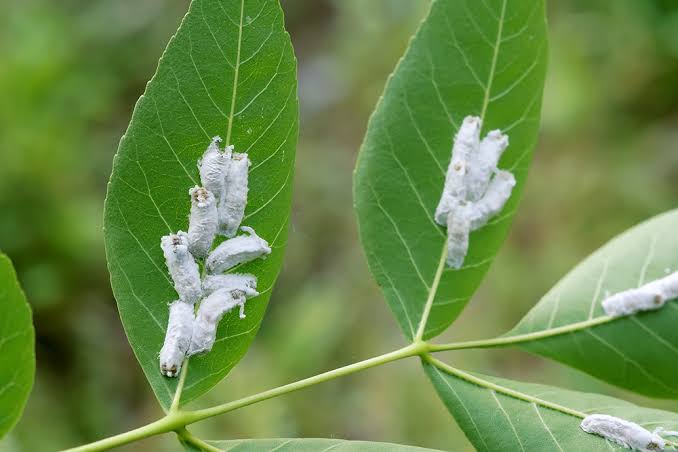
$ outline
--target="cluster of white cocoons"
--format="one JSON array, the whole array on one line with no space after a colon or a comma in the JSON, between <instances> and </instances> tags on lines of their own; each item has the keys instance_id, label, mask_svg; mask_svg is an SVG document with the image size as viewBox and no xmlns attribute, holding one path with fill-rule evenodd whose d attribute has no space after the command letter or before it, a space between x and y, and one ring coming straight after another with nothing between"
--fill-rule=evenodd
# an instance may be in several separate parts
<instances>
[{"instance_id":1,"label":"cluster of white cocoons","mask_svg":"<svg viewBox=\"0 0 678 452\"><path fill-rule=\"evenodd\" d=\"M442 226L446 226L448 233L447 244L448 248L447 263L450 267L457 269L462 266L468 250L470 232L483 227L489 220L500 212L509 198L516 181L512 173L496 168L500 158L509 143L508 136L496 130L490 132L480 141L481 121L479 117L466 116L455 138L452 153L452 158L447 171L443 192L435 213L435 221Z\"/></svg>"},{"instance_id":2,"label":"cluster of white cocoons","mask_svg":"<svg viewBox=\"0 0 678 452\"><path fill-rule=\"evenodd\" d=\"M605 298L602 302L603 309L608 316L614 317L627 316L643 311L656 310L662 308L668 300L678 299L678 271L661 278L650 282L639 287L617 293Z\"/></svg>"},{"instance_id":3,"label":"cluster of white cocoons","mask_svg":"<svg viewBox=\"0 0 678 452\"><path fill-rule=\"evenodd\" d=\"M659 434L661 429L651 432L637 424L617 417L601 414L594 414L586 417L580 424L581 429L588 433L598 435L624 447L630 449L645 452L663 451L666 446L666 442ZM665 432L666 435L672 435L676 432Z\"/></svg>"},{"instance_id":4,"label":"cluster of white cocoons","mask_svg":"<svg viewBox=\"0 0 678 452\"><path fill-rule=\"evenodd\" d=\"M244 306L247 299L258 296L256 275L248 274L221 274L234 266L267 256L271 251L267 241L258 236L251 227L241 226L247 202L249 159L247 154L233 152L233 146L226 146L223 150L219 148L220 138L214 137L198 164L202 187L197 186L188 190L191 201L188 232L179 232L162 237L161 246L169 272L179 299L170 304L169 317L165 340L160 353L160 371L164 376L175 377L179 374L185 357L196 354L209 352L214 344L218 325L222 317L236 307L240 307L240 318L245 318ZM212 250L213 242L218 233L228 238ZM202 280L198 261L203 259L207 275ZM246 234L236 236L239 228ZM194 307L199 303L197 313Z\"/></svg>"}]
</instances>

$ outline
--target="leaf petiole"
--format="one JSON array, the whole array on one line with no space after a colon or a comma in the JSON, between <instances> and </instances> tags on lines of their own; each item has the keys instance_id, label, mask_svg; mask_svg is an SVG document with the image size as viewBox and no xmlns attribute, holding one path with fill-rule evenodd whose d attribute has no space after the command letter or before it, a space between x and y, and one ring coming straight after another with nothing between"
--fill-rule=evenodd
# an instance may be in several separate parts
<instances>
[{"instance_id":1,"label":"leaf petiole","mask_svg":"<svg viewBox=\"0 0 678 452\"><path fill-rule=\"evenodd\" d=\"M508 346L556 336L583 330L610 322L619 318L619 317L600 316L589 320L583 321L535 332L518 335L504 336L488 339L440 344L429 344L427 349L431 352L437 352L455 350L478 348L487 348Z\"/></svg>"}]
</instances>

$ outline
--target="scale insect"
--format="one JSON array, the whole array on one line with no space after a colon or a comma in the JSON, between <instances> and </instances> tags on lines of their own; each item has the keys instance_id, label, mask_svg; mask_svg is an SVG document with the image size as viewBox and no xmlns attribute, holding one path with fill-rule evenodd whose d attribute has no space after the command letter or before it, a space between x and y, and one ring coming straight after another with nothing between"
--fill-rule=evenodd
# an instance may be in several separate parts
<instances>
[{"instance_id":1,"label":"scale insect","mask_svg":"<svg viewBox=\"0 0 678 452\"><path fill-rule=\"evenodd\" d=\"M247 202L248 186L248 171L251 163L246 153L233 153L231 159L226 175L226 184L223 197L220 201L219 208L219 222L220 232L227 237L233 237L236 233L243 219Z\"/></svg>"},{"instance_id":2,"label":"scale insect","mask_svg":"<svg viewBox=\"0 0 678 452\"><path fill-rule=\"evenodd\" d=\"M482 125L480 118L473 116L467 116L455 136L451 158L440 200L434 215L434 220L442 226L446 226L448 231L447 246L448 252L447 265L458 270L462 266L468 251L470 233L486 225L489 219L500 213L509 199L516 182L515 178L510 172L496 168L499 160L509 143L508 137L497 130L492 131L480 142L480 132Z\"/></svg>"},{"instance_id":3,"label":"scale insect","mask_svg":"<svg viewBox=\"0 0 678 452\"><path fill-rule=\"evenodd\" d=\"M219 274L239 264L262 258L271 253L268 242L257 235L251 227L241 226L247 201L249 161L248 155L243 153L233 153L233 146L226 146L224 150L219 149L221 138L215 136L197 164L202 185L190 189L191 204L188 233L180 231L161 238L161 246L167 266L180 300L171 304L169 320L165 339L159 357L161 374L168 377L177 377L186 356L210 351L215 343L217 328L222 317L236 306L240 307L240 319L245 318L244 306L247 300L257 296L257 276L250 274ZM230 237L210 252L217 232ZM202 282L196 258L205 260L206 275ZM247 234L234 237L239 227ZM194 304L201 300L197 310L194 314Z\"/></svg>"},{"instance_id":4,"label":"scale insect","mask_svg":"<svg viewBox=\"0 0 678 452\"><path fill-rule=\"evenodd\" d=\"M632 315L643 311L656 310L662 308L667 301L678 298L678 271L661 278L650 282L640 287L627 290L614 294L605 298L602 302L602 306L605 312L608 316L615 317Z\"/></svg>"},{"instance_id":5,"label":"scale insect","mask_svg":"<svg viewBox=\"0 0 678 452\"><path fill-rule=\"evenodd\" d=\"M483 226L493 217L500 213L511 195L513 187L516 185L516 180L512 173L504 170L498 170L495 174L488 186L483 197L473 205L473 213L471 221L471 230L476 230Z\"/></svg>"},{"instance_id":6,"label":"scale insect","mask_svg":"<svg viewBox=\"0 0 678 452\"><path fill-rule=\"evenodd\" d=\"M470 155L471 164L469 166L467 177L467 195L469 200L473 202L479 201L483 196L488 188L493 173L496 173L499 160L504 151L508 146L509 142L508 137L498 130L494 130L489 132L485 138L480 143L476 152Z\"/></svg>"},{"instance_id":7,"label":"scale insect","mask_svg":"<svg viewBox=\"0 0 678 452\"><path fill-rule=\"evenodd\" d=\"M185 357L190 347L194 320L194 314L193 305L178 300L170 304L168 324L164 343L159 356L161 374L170 377L176 377L179 373Z\"/></svg>"},{"instance_id":8,"label":"scale insect","mask_svg":"<svg viewBox=\"0 0 678 452\"><path fill-rule=\"evenodd\" d=\"M219 136L215 136L198 162L199 173L202 185L213 194L218 201L223 198L225 187L225 179L231 159L232 146L227 146L223 151L218 147L222 140Z\"/></svg>"},{"instance_id":9,"label":"scale insect","mask_svg":"<svg viewBox=\"0 0 678 452\"><path fill-rule=\"evenodd\" d=\"M447 217L447 229L448 233L447 248L448 248L447 261L448 266L455 268L460 268L463 264L466 255L468 251L470 230L471 226L472 207L464 201L461 201L455 208L450 211Z\"/></svg>"},{"instance_id":10,"label":"scale insect","mask_svg":"<svg viewBox=\"0 0 678 452\"><path fill-rule=\"evenodd\" d=\"M587 416L581 423L580 426L582 430L590 434L596 434L626 448L644 452L663 451L666 446L665 440L656 433L651 432L636 423L612 416L601 414L595 414Z\"/></svg>"},{"instance_id":11,"label":"scale insect","mask_svg":"<svg viewBox=\"0 0 678 452\"><path fill-rule=\"evenodd\" d=\"M191 207L189 219L188 238L190 252L195 257L204 257L208 254L210 250L217 231L218 221L217 205L215 197L212 192L203 187L195 186L188 191L191 198Z\"/></svg>"},{"instance_id":12,"label":"scale insect","mask_svg":"<svg viewBox=\"0 0 678 452\"><path fill-rule=\"evenodd\" d=\"M222 275L207 275L203 281L203 296L207 296L217 290L226 288L233 290L237 289L243 291L248 299L258 296L260 294L256 291L257 285L257 279L255 275L249 274L226 274Z\"/></svg>"},{"instance_id":13,"label":"scale insect","mask_svg":"<svg viewBox=\"0 0 678 452\"><path fill-rule=\"evenodd\" d=\"M452 152L452 158L447 170L445 182L440 201L436 209L435 217L435 221L442 226L447 225L447 218L450 212L461 201L466 201L468 186L466 179L468 172L468 166L471 155L479 147L479 136L481 124L480 118L472 116L467 116L464 120L454 140Z\"/></svg>"},{"instance_id":14,"label":"scale insect","mask_svg":"<svg viewBox=\"0 0 678 452\"><path fill-rule=\"evenodd\" d=\"M223 242L208 255L206 262L206 267L209 273L214 274L223 272L239 264L248 262L272 253L267 241L257 235L255 231L249 227L244 226L240 229L248 234L235 237Z\"/></svg>"},{"instance_id":15,"label":"scale insect","mask_svg":"<svg viewBox=\"0 0 678 452\"><path fill-rule=\"evenodd\" d=\"M202 293L199 269L198 265L189 250L189 242L188 235L184 232L180 231L176 233L161 237L161 245L169 272L174 283L174 288L182 301L193 304L197 302L200 298Z\"/></svg>"},{"instance_id":16,"label":"scale insect","mask_svg":"<svg viewBox=\"0 0 678 452\"><path fill-rule=\"evenodd\" d=\"M193 327L190 346L188 353L189 356L209 352L212 348L215 342L217 328L220 321L223 316L237 306L241 307L240 318L244 318L244 305L246 301L245 293L242 291L225 288L217 290L203 300L197 312Z\"/></svg>"}]
</instances>

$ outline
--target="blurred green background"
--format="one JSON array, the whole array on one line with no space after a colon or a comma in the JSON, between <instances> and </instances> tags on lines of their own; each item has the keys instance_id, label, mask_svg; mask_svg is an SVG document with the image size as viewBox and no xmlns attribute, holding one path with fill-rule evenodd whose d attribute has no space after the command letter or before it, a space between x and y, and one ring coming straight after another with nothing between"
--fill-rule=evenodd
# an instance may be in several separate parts
<instances>
[{"instance_id":1,"label":"blurred green background","mask_svg":"<svg viewBox=\"0 0 678 452\"><path fill-rule=\"evenodd\" d=\"M0 8L0 247L12 258L36 316L38 369L36 384L24 416L12 434L0 446L2 451L43 451L71 446L121 432L158 417L161 413L127 343L110 289L105 263L101 223L106 184L117 143L165 45L187 8L188 0L2 0ZM508 240L471 305L445 336L450 339L487 337L508 330L562 274L608 239L645 218L674 207L678 198L678 3L672 0L557 0L549 4L551 58L540 140L523 201ZM424 0L282 0L299 61L301 123L291 231L285 266L260 333L246 357L227 378L194 407L225 401L403 346L401 334L370 276L358 242L351 197L351 172L369 115L389 74L429 5ZM335 437L396 442L455 451L473 450L431 388L414 359L334 381L207 421L193 428L194 433L213 439L284 436ZM628 395L582 374L515 350L452 352L446 357L458 366L504 376L627 397L640 403L670 408L669 404ZM168 435L128 446L125 450L179 450L174 438Z\"/></svg>"}]
</instances>

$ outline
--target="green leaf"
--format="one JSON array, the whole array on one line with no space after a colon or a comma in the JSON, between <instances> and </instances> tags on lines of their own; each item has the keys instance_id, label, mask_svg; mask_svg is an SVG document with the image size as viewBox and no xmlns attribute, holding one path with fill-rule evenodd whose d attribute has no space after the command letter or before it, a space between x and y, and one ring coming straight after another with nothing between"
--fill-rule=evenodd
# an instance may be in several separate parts
<instances>
[{"instance_id":1,"label":"green leaf","mask_svg":"<svg viewBox=\"0 0 678 452\"><path fill-rule=\"evenodd\" d=\"M35 338L31 310L19 285L12 263L6 255L0 253L0 405L0 439L14 426L20 417L33 385L35 370Z\"/></svg>"},{"instance_id":2,"label":"green leaf","mask_svg":"<svg viewBox=\"0 0 678 452\"><path fill-rule=\"evenodd\" d=\"M607 293L615 293L661 277L678 269L678 210L674 210L642 223L614 239L587 258L556 284L507 336L522 336L522 347L529 351L569 365L615 385L649 396L678 398L678 367L673 364L678 357L678 304L672 300L659 310L626 317L611 318L604 315L601 303Z\"/></svg>"},{"instance_id":3,"label":"green leaf","mask_svg":"<svg viewBox=\"0 0 678 452\"><path fill-rule=\"evenodd\" d=\"M162 377L158 368L158 354L162 344L168 317L168 303L176 298L159 245L160 236L186 228L190 204L188 189L199 181L196 163L214 135L220 135L239 152L248 152L251 161L248 202L244 224L253 228L272 245L273 251L269 257L238 268L258 275L261 295L247 303L247 318L241 321L233 311L221 321L214 350L204 356L192 358L182 398L185 403L206 392L228 373L245 353L261 322L274 283L280 269L286 241L298 121L298 106L296 90L296 63L289 36L284 29L283 14L277 0L250 0L246 1L194 0L177 33L170 41L154 76L136 105L130 125L122 139L115 159L105 207L105 242L112 285L124 327L134 351L158 399L166 409L170 404L178 380Z\"/></svg>"},{"instance_id":4,"label":"green leaf","mask_svg":"<svg viewBox=\"0 0 678 452\"><path fill-rule=\"evenodd\" d=\"M361 237L369 265L405 335L412 339L424 324L424 339L440 334L458 316L484 276L507 233L521 194L537 136L547 57L547 43L543 1L473 0L433 1L429 13L391 77L369 123L367 134L359 155L354 181L354 196ZM483 135L491 129L500 129L510 135L510 144L499 165L514 172L518 183L502 214L471 235L469 252L462 269L454 270L444 266L446 231L434 223L434 212L442 191L446 169L450 160L453 136L466 115L479 115L483 120Z\"/></svg>"},{"instance_id":5,"label":"green leaf","mask_svg":"<svg viewBox=\"0 0 678 452\"><path fill-rule=\"evenodd\" d=\"M285 439L278 438L274 439L255 439L239 440L217 441L208 441L208 443L221 449L231 452L315 452L331 451L334 452L349 451L372 452L418 452L431 451L434 449L427 449L416 447L387 443L383 443L359 441L350 441L338 439Z\"/></svg>"},{"instance_id":6,"label":"green leaf","mask_svg":"<svg viewBox=\"0 0 678 452\"><path fill-rule=\"evenodd\" d=\"M480 451L578 451L629 450L584 431L579 427L583 417L590 414L607 414L635 422L651 431L658 427L674 431L678 425L678 414L659 410L643 408L615 398L595 394L571 391L549 386L525 383L463 372L444 365L436 366L425 362L424 367L437 392L472 444ZM454 376L445 370L450 368Z\"/></svg>"}]
</instances>

